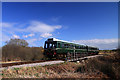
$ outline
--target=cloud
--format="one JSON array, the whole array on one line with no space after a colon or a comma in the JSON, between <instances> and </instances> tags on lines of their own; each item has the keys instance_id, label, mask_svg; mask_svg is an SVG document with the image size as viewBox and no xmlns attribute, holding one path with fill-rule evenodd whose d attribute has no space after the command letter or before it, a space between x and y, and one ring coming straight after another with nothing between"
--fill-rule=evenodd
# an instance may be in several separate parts
<instances>
[{"instance_id":1,"label":"cloud","mask_svg":"<svg viewBox=\"0 0 120 80\"><path fill-rule=\"evenodd\" d=\"M38 33L36 34L40 34L41 37L46 38L52 36L52 31L53 33L56 29L60 29L63 27L60 25L49 25L45 23L38 21L31 21L29 25L30 26L25 27L27 28L22 29L18 29L17 31L24 32L31 32L35 34ZM30 36L31 37L35 35L32 34L30 35L23 35L24 38L26 38Z\"/></svg>"},{"instance_id":2,"label":"cloud","mask_svg":"<svg viewBox=\"0 0 120 80\"><path fill-rule=\"evenodd\" d=\"M11 23L4 22L0 23L1 24L3 25L0 25L1 28L1 26L4 27L12 27L17 23Z\"/></svg>"},{"instance_id":3,"label":"cloud","mask_svg":"<svg viewBox=\"0 0 120 80\"><path fill-rule=\"evenodd\" d=\"M26 32L39 33L49 33L53 32L57 29L63 28L62 27L61 25L51 25L44 23L40 21L31 21L31 22L26 24L25 26L24 24L24 28L22 27L15 27L23 24L15 23L10 23L4 22L2 23L2 27L5 27L2 29L6 29L5 30L9 28L9 30L16 32L14 31L22 32ZM12 30L11 28L12 26Z\"/></svg>"},{"instance_id":4,"label":"cloud","mask_svg":"<svg viewBox=\"0 0 120 80\"><path fill-rule=\"evenodd\" d=\"M59 29L63 26L59 25L49 25L39 21L32 21L29 26L25 29L21 30L23 31L34 32L46 33L50 33L53 32L57 29Z\"/></svg>"},{"instance_id":5,"label":"cloud","mask_svg":"<svg viewBox=\"0 0 120 80\"><path fill-rule=\"evenodd\" d=\"M47 38L53 35L49 33L42 33L44 34L39 35L44 38Z\"/></svg>"},{"instance_id":6,"label":"cloud","mask_svg":"<svg viewBox=\"0 0 120 80\"><path fill-rule=\"evenodd\" d=\"M30 33L32 34L24 35L22 36L25 38L26 38L34 36L36 34Z\"/></svg>"},{"instance_id":7,"label":"cloud","mask_svg":"<svg viewBox=\"0 0 120 80\"><path fill-rule=\"evenodd\" d=\"M72 41L80 44L84 44L92 46L95 46L101 49L113 49L118 47L118 39L94 39L90 40L74 40Z\"/></svg>"},{"instance_id":8,"label":"cloud","mask_svg":"<svg viewBox=\"0 0 120 80\"><path fill-rule=\"evenodd\" d=\"M23 39L24 37L24 39L30 37L34 37L32 36L37 37L37 39L38 41L44 38L49 38L47 37L53 36L54 31L58 29L60 29L63 27L60 25L52 25L44 23L40 21L32 21L28 23L22 23L24 24L19 23L15 23L3 22L1 27L0 25L0 28L2 28L2 34L3 32L2 36L3 36L2 39L3 39L2 42L4 43L6 41L10 40L12 38L22 38L20 37L21 35ZM29 44L32 45L32 43L35 47L35 39L30 39L27 41L31 43ZM15 34L20 34L18 35ZM4 37L3 35L4 34Z\"/></svg>"},{"instance_id":9,"label":"cloud","mask_svg":"<svg viewBox=\"0 0 120 80\"><path fill-rule=\"evenodd\" d=\"M28 45L36 46L38 45L34 44L36 43L34 42L38 40L34 38L32 39L25 40L30 44Z\"/></svg>"},{"instance_id":10,"label":"cloud","mask_svg":"<svg viewBox=\"0 0 120 80\"><path fill-rule=\"evenodd\" d=\"M20 36L14 34L13 37L14 38L20 38Z\"/></svg>"}]
</instances>

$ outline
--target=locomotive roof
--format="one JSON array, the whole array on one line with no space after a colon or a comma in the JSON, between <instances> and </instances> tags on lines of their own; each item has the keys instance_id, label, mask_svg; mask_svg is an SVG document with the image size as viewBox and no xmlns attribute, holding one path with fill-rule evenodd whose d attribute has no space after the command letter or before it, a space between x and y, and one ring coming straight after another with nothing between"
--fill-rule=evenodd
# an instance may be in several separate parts
<instances>
[{"instance_id":1,"label":"locomotive roof","mask_svg":"<svg viewBox=\"0 0 120 80\"><path fill-rule=\"evenodd\" d=\"M50 38L47 40L58 41L63 42L70 43L78 45L80 45L87 46L85 44L81 44L73 42L62 40L61 40L54 38Z\"/></svg>"},{"instance_id":2,"label":"locomotive roof","mask_svg":"<svg viewBox=\"0 0 120 80\"><path fill-rule=\"evenodd\" d=\"M96 47L83 44L81 44L73 42L62 40L61 40L54 38L48 38L47 42L48 40L57 41L64 42L77 45L86 46L93 48L98 48Z\"/></svg>"}]
</instances>

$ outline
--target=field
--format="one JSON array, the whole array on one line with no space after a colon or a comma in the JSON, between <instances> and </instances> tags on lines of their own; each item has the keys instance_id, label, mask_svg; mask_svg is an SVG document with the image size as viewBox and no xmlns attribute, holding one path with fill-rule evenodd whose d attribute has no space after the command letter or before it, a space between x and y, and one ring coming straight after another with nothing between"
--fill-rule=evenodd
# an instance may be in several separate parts
<instances>
[{"instance_id":1,"label":"field","mask_svg":"<svg viewBox=\"0 0 120 80\"><path fill-rule=\"evenodd\" d=\"M105 54L104 56L91 59L90 59L83 61L79 62L81 63L73 62L67 62L59 64L49 65L44 66L28 67L19 68L9 69L3 70L1 74L3 78L85 78L90 79L88 78L92 79L91 78L97 79L95 78L100 79L106 79L119 80L120 76L120 55L118 53L115 53L111 54Z\"/></svg>"}]
</instances>

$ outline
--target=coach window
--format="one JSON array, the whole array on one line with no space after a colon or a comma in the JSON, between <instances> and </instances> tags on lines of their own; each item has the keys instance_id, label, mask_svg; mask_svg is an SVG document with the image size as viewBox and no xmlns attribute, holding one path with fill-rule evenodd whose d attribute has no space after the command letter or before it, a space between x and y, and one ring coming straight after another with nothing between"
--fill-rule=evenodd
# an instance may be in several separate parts
<instances>
[{"instance_id":1,"label":"coach window","mask_svg":"<svg viewBox=\"0 0 120 80\"><path fill-rule=\"evenodd\" d=\"M83 46L81 46L81 49L83 49Z\"/></svg>"},{"instance_id":2,"label":"coach window","mask_svg":"<svg viewBox=\"0 0 120 80\"><path fill-rule=\"evenodd\" d=\"M69 44L67 44L66 47L69 48Z\"/></svg>"},{"instance_id":3,"label":"coach window","mask_svg":"<svg viewBox=\"0 0 120 80\"><path fill-rule=\"evenodd\" d=\"M72 44L70 44L70 48L72 48Z\"/></svg>"},{"instance_id":4,"label":"coach window","mask_svg":"<svg viewBox=\"0 0 120 80\"><path fill-rule=\"evenodd\" d=\"M68 48L70 48L70 44L68 44Z\"/></svg>"},{"instance_id":5,"label":"coach window","mask_svg":"<svg viewBox=\"0 0 120 80\"><path fill-rule=\"evenodd\" d=\"M53 48L56 48L56 44L53 44Z\"/></svg>"},{"instance_id":6,"label":"coach window","mask_svg":"<svg viewBox=\"0 0 120 80\"><path fill-rule=\"evenodd\" d=\"M66 49L67 48L67 44L65 44Z\"/></svg>"},{"instance_id":7,"label":"coach window","mask_svg":"<svg viewBox=\"0 0 120 80\"><path fill-rule=\"evenodd\" d=\"M70 48L70 44L67 44L67 48Z\"/></svg>"},{"instance_id":8,"label":"coach window","mask_svg":"<svg viewBox=\"0 0 120 80\"><path fill-rule=\"evenodd\" d=\"M62 48L64 48L64 43L62 43Z\"/></svg>"},{"instance_id":9,"label":"coach window","mask_svg":"<svg viewBox=\"0 0 120 80\"><path fill-rule=\"evenodd\" d=\"M78 46L75 46L76 49L78 49Z\"/></svg>"},{"instance_id":10,"label":"coach window","mask_svg":"<svg viewBox=\"0 0 120 80\"><path fill-rule=\"evenodd\" d=\"M72 45L72 50L74 47L74 45Z\"/></svg>"},{"instance_id":11,"label":"coach window","mask_svg":"<svg viewBox=\"0 0 120 80\"><path fill-rule=\"evenodd\" d=\"M78 44L77 46L76 46L78 50L79 48Z\"/></svg>"},{"instance_id":12,"label":"coach window","mask_svg":"<svg viewBox=\"0 0 120 80\"><path fill-rule=\"evenodd\" d=\"M69 48L69 44L67 44L67 48Z\"/></svg>"},{"instance_id":13,"label":"coach window","mask_svg":"<svg viewBox=\"0 0 120 80\"><path fill-rule=\"evenodd\" d=\"M81 50L81 45L80 48Z\"/></svg>"},{"instance_id":14,"label":"coach window","mask_svg":"<svg viewBox=\"0 0 120 80\"><path fill-rule=\"evenodd\" d=\"M85 46L83 46L83 49L85 49Z\"/></svg>"},{"instance_id":15,"label":"coach window","mask_svg":"<svg viewBox=\"0 0 120 80\"><path fill-rule=\"evenodd\" d=\"M65 49L66 48L66 44L64 44Z\"/></svg>"},{"instance_id":16,"label":"coach window","mask_svg":"<svg viewBox=\"0 0 120 80\"><path fill-rule=\"evenodd\" d=\"M65 49L66 48L66 44L64 44Z\"/></svg>"},{"instance_id":17,"label":"coach window","mask_svg":"<svg viewBox=\"0 0 120 80\"><path fill-rule=\"evenodd\" d=\"M70 48L72 48L72 45L70 43Z\"/></svg>"},{"instance_id":18,"label":"coach window","mask_svg":"<svg viewBox=\"0 0 120 80\"><path fill-rule=\"evenodd\" d=\"M72 48L72 45L70 43L70 48Z\"/></svg>"},{"instance_id":19,"label":"coach window","mask_svg":"<svg viewBox=\"0 0 120 80\"><path fill-rule=\"evenodd\" d=\"M85 49L85 46L83 46L83 49Z\"/></svg>"},{"instance_id":20,"label":"coach window","mask_svg":"<svg viewBox=\"0 0 120 80\"><path fill-rule=\"evenodd\" d=\"M60 43L58 43L58 48L60 48Z\"/></svg>"},{"instance_id":21,"label":"coach window","mask_svg":"<svg viewBox=\"0 0 120 80\"><path fill-rule=\"evenodd\" d=\"M73 45L73 50L75 47L75 45Z\"/></svg>"},{"instance_id":22,"label":"coach window","mask_svg":"<svg viewBox=\"0 0 120 80\"><path fill-rule=\"evenodd\" d=\"M84 50L84 45L83 48Z\"/></svg>"},{"instance_id":23,"label":"coach window","mask_svg":"<svg viewBox=\"0 0 120 80\"><path fill-rule=\"evenodd\" d=\"M67 48L67 44L64 44L65 48Z\"/></svg>"},{"instance_id":24,"label":"coach window","mask_svg":"<svg viewBox=\"0 0 120 80\"><path fill-rule=\"evenodd\" d=\"M77 48L76 44L75 47L76 48Z\"/></svg>"}]
</instances>

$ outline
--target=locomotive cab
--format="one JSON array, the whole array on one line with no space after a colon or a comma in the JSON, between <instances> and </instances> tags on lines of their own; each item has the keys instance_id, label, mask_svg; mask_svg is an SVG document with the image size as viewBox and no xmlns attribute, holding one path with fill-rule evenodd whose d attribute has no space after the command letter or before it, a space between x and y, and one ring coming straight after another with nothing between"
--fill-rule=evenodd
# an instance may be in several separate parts
<instances>
[{"instance_id":1,"label":"locomotive cab","mask_svg":"<svg viewBox=\"0 0 120 80\"><path fill-rule=\"evenodd\" d=\"M56 56L56 52L57 42L52 40L53 39L47 39L49 40L45 41L44 48L44 54L48 56L48 57L52 57L51 58Z\"/></svg>"}]
</instances>

